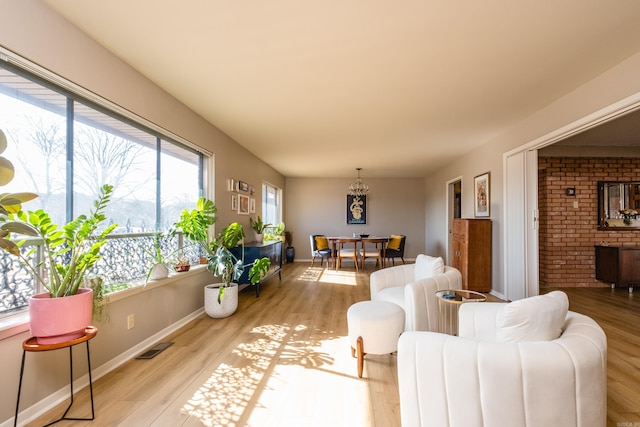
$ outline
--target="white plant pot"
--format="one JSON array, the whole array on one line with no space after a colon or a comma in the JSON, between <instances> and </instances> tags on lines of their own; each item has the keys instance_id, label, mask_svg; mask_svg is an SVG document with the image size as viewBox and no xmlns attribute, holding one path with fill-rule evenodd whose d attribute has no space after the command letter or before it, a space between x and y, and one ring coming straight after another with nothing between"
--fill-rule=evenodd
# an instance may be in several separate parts
<instances>
[{"instance_id":1,"label":"white plant pot","mask_svg":"<svg viewBox=\"0 0 640 427\"><path fill-rule=\"evenodd\" d=\"M261 243L263 242L263 235L262 233L258 233L254 232L255 240L256 242Z\"/></svg>"},{"instance_id":2,"label":"white plant pot","mask_svg":"<svg viewBox=\"0 0 640 427\"><path fill-rule=\"evenodd\" d=\"M165 265L161 264L157 264L153 266L149 276L149 280L157 280L162 279L168 277L169 271L167 267Z\"/></svg>"},{"instance_id":3,"label":"white plant pot","mask_svg":"<svg viewBox=\"0 0 640 427\"><path fill-rule=\"evenodd\" d=\"M207 315L213 318L223 318L231 316L237 309L238 305L238 285L234 282L224 290L224 294L221 299L220 303L218 303L218 296L221 284L213 284L205 286L204 305L205 311Z\"/></svg>"}]
</instances>

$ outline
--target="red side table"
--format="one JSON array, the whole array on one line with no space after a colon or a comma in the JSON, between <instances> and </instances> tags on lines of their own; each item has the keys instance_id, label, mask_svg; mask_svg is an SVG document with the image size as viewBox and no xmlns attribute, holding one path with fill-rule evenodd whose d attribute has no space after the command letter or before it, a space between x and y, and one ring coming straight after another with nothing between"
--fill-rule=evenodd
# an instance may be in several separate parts
<instances>
[{"instance_id":1,"label":"red side table","mask_svg":"<svg viewBox=\"0 0 640 427\"><path fill-rule=\"evenodd\" d=\"M35 337L31 337L23 342L23 351L18 392L14 422L14 427L17 426L21 389L22 382L24 371L26 351L39 352L54 350L69 347L70 375L70 403L61 418L46 425L46 427L63 420L94 420L94 407L92 381L90 360L89 341L97 335L97 328L93 326L88 326L83 336L72 340L54 344L38 344ZM66 416L74 402L73 381L73 368L72 347L83 342L86 343L87 360L91 401L91 418L74 418Z\"/></svg>"}]
</instances>

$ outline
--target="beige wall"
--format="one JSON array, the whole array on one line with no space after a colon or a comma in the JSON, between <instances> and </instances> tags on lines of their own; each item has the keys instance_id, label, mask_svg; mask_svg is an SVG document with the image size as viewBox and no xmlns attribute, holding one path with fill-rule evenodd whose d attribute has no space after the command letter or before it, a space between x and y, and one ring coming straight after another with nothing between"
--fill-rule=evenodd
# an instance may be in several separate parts
<instances>
[{"instance_id":1,"label":"beige wall","mask_svg":"<svg viewBox=\"0 0 640 427\"><path fill-rule=\"evenodd\" d=\"M355 179L334 179L286 178L285 218L287 230L292 232L297 261L311 260L309 237L312 233L339 236L350 236L354 233L367 233L373 235L407 234L405 254L409 259L415 258L417 254L424 253L425 213L424 182L421 178L409 179L369 179L363 177L363 182L368 185L370 190L367 199L367 225L346 225L346 204L347 188Z\"/></svg>"}]
</instances>

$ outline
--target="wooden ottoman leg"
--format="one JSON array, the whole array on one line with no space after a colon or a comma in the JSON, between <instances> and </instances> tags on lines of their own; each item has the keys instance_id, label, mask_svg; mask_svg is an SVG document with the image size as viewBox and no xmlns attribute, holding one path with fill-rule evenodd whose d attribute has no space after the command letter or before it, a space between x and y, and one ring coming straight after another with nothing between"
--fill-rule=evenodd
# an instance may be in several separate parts
<instances>
[{"instance_id":1,"label":"wooden ottoman leg","mask_svg":"<svg viewBox=\"0 0 640 427\"><path fill-rule=\"evenodd\" d=\"M363 343L363 339L360 335L357 340L357 360L358 378L362 378L364 359Z\"/></svg>"}]
</instances>

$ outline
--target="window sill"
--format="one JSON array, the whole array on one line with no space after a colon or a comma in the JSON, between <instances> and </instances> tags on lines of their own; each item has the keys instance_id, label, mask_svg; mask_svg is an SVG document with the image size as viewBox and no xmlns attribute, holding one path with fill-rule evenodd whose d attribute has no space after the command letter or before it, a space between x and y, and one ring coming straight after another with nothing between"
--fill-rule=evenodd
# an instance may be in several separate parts
<instances>
[{"instance_id":1,"label":"window sill","mask_svg":"<svg viewBox=\"0 0 640 427\"><path fill-rule=\"evenodd\" d=\"M107 295L109 304L143 292L146 292L159 287L172 284L178 280L186 277L198 274L207 268L205 265L193 265L188 272L173 273L167 278L151 281L149 281L146 285L142 284L123 290L114 292ZM24 309L23 311L7 317L0 319L0 340L6 339L12 336L20 334L24 332L28 332L30 328L29 323L29 316L28 309Z\"/></svg>"}]
</instances>

